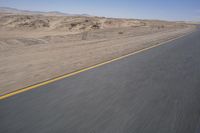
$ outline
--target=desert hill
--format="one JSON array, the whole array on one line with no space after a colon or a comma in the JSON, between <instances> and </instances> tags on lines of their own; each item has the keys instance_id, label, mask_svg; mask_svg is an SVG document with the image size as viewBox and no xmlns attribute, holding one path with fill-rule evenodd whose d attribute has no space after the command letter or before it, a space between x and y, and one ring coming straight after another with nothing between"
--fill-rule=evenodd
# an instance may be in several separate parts
<instances>
[{"instance_id":1,"label":"desert hill","mask_svg":"<svg viewBox=\"0 0 200 133\"><path fill-rule=\"evenodd\" d=\"M10 8L0 8L0 28L2 28L10 30L33 30L58 31L62 31L71 32L75 31L78 32L94 30L103 29L113 28L130 27L140 27L144 26L148 27L167 28L175 28L186 27L187 25L180 23L171 22L163 21L157 21L131 19L117 19L113 18L97 17L89 17L86 15L73 15L64 13L56 12L47 12L31 11L27 11Z\"/></svg>"}]
</instances>

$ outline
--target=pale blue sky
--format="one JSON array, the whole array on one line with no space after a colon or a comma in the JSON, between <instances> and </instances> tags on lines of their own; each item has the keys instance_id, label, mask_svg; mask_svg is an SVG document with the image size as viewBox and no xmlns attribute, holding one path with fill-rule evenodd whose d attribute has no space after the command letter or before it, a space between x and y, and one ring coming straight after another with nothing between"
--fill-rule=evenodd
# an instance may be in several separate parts
<instances>
[{"instance_id":1,"label":"pale blue sky","mask_svg":"<svg viewBox=\"0 0 200 133\"><path fill-rule=\"evenodd\" d=\"M58 11L75 14L82 14L84 13L92 15L101 16L113 17L130 18L152 19L173 20L181 20L200 21L200 0L0 0L0 7L11 7L21 9L40 11Z\"/></svg>"}]
</instances>

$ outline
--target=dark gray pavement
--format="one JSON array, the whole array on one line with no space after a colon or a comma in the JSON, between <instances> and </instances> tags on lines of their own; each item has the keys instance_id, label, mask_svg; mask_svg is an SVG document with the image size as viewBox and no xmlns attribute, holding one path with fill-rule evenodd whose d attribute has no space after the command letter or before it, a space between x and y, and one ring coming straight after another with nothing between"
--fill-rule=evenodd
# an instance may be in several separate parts
<instances>
[{"instance_id":1,"label":"dark gray pavement","mask_svg":"<svg viewBox=\"0 0 200 133\"><path fill-rule=\"evenodd\" d=\"M200 30L185 37L166 44L112 63L79 74L38 88L0 101L0 133L200 133Z\"/></svg>"}]
</instances>

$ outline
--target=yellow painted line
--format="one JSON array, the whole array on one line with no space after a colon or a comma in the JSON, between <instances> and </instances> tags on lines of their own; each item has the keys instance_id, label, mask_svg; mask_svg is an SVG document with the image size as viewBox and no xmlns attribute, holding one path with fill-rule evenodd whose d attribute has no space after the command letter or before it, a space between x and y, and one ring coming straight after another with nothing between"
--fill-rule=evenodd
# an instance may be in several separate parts
<instances>
[{"instance_id":1,"label":"yellow painted line","mask_svg":"<svg viewBox=\"0 0 200 133\"><path fill-rule=\"evenodd\" d=\"M50 80L39 83L35 85L32 85L32 86L17 90L13 92L0 96L0 100L2 100L18 94L34 89L38 87L46 85L54 82L71 76L87 71L104 65L121 59L128 57L132 55L136 55L135 54L143 52L148 50L162 45L175 40L183 37L187 35L189 34L187 34L185 35L183 35L179 37L166 41L153 46L148 47L140 50L123 56L113 59L110 60L93 66L83 69L67 74Z\"/></svg>"}]
</instances>

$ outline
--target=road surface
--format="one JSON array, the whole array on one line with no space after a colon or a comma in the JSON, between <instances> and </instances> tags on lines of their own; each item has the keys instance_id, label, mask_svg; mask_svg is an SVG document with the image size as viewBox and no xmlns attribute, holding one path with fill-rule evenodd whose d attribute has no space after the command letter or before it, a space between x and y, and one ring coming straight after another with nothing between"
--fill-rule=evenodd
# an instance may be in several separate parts
<instances>
[{"instance_id":1,"label":"road surface","mask_svg":"<svg viewBox=\"0 0 200 133\"><path fill-rule=\"evenodd\" d=\"M3 133L200 133L200 31L196 31L190 35L149 50L111 63L73 76L20 94L8 98L0 101L0 132Z\"/></svg>"}]
</instances>

